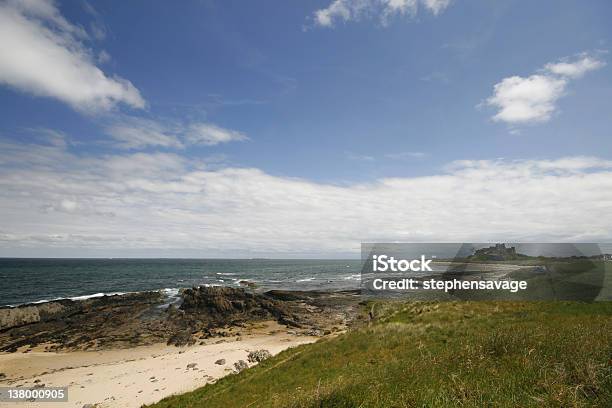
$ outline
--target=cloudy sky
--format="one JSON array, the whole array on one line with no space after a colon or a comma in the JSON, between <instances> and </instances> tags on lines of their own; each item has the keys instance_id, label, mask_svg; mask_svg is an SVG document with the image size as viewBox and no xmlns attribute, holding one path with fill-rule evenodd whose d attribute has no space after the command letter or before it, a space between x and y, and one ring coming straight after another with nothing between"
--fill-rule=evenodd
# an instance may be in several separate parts
<instances>
[{"instance_id":1,"label":"cloudy sky","mask_svg":"<svg viewBox=\"0 0 612 408\"><path fill-rule=\"evenodd\" d=\"M106 2L33 0L0 0L0 256L47 256L324 257L357 256L361 241L583 241L612 241L612 61L612 3L608 1L369 0L263 1Z\"/></svg>"}]
</instances>

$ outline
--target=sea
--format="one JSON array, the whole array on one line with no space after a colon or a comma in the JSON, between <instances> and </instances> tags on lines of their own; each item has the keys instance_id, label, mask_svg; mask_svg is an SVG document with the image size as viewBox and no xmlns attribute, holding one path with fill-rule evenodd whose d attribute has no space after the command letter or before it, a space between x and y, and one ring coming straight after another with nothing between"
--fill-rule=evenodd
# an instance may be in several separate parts
<instances>
[{"instance_id":1,"label":"sea","mask_svg":"<svg viewBox=\"0 0 612 408\"><path fill-rule=\"evenodd\" d=\"M286 290L346 290L359 288L362 263L359 259L345 260L322 260L236 259L33 259L0 258L0 306L10 306L61 299L83 299L106 295L155 290L162 290L170 298L176 297L182 288L204 285L218 285L240 287L240 280L254 283L257 290L281 289Z\"/></svg>"}]
</instances>

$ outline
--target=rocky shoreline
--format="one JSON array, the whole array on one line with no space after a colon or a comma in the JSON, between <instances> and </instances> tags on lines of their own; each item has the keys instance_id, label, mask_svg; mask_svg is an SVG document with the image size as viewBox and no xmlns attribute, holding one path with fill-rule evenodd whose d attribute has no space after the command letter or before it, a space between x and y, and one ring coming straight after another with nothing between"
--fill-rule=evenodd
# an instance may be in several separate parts
<instances>
[{"instance_id":1,"label":"rocky shoreline","mask_svg":"<svg viewBox=\"0 0 612 408\"><path fill-rule=\"evenodd\" d=\"M99 350L165 343L178 346L187 346L196 344L210 338L240 335L240 330L253 323L273 320L284 326L293 333L320 336L344 330L356 316L360 299L358 291L328 292L272 291L257 293L248 289L225 287L202 287L183 289L180 293L180 300L175 304L166 305L167 297L160 291L143 292L106 296L81 300L59 300L36 304L0 308L0 352L28 352L37 347L49 351Z\"/></svg>"}]
</instances>

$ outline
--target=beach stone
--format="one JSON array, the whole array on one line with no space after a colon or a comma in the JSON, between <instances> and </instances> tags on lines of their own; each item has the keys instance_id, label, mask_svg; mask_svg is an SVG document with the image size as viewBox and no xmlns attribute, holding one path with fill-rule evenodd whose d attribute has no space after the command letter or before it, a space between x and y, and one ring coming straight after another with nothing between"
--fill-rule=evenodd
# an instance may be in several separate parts
<instances>
[{"instance_id":1,"label":"beach stone","mask_svg":"<svg viewBox=\"0 0 612 408\"><path fill-rule=\"evenodd\" d=\"M215 364L220 365L224 365L226 364L226 360L224 359L220 359L216 361L215 360Z\"/></svg>"},{"instance_id":2,"label":"beach stone","mask_svg":"<svg viewBox=\"0 0 612 408\"><path fill-rule=\"evenodd\" d=\"M323 336L324 334L322 330L316 329L313 328L313 329L308 330L306 333L306 335L310 336L314 336L319 337Z\"/></svg>"},{"instance_id":3,"label":"beach stone","mask_svg":"<svg viewBox=\"0 0 612 408\"><path fill-rule=\"evenodd\" d=\"M239 360L238 362L234 363L234 366L236 370L238 373L249 367L247 363L243 360Z\"/></svg>"},{"instance_id":4,"label":"beach stone","mask_svg":"<svg viewBox=\"0 0 612 408\"><path fill-rule=\"evenodd\" d=\"M271 353L268 350L262 349L260 350L253 351L249 353L247 358L249 362L254 363L258 363L262 361L271 357Z\"/></svg>"},{"instance_id":5,"label":"beach stone","mask_svg":"<svg viewBox=\"0 0 612 408\"><path fill-rule=\"evenodd\" d=\"M197 365L197 363L189 363L186 367L186 369L195 369Z\"/></svg>"}]
</instances>

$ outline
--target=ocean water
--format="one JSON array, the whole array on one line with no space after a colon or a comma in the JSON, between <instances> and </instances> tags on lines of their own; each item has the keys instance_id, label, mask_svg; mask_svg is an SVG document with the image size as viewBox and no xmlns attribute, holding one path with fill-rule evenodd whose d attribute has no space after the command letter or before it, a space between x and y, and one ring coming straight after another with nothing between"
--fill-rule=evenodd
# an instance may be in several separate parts
<instances>
[{"instance_id":1,"label":"ocean water","mask_svg":"<svg viewBox=\"0 0 612 408\"><path fill-rule=\"evenodd\" d=\"M175 296L180 288L202 285L224 285L238 287L240 279L256 283L259 290L279 289L294 290L325 290L358 289L361 267L361 260L281 260L259 259L22 259L0 258L0 305L15 305L64 298L83 298L108 294L156 290L164 290L170 296Z\"/></svg>"}]
</instances>

